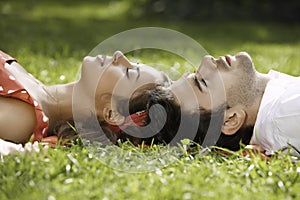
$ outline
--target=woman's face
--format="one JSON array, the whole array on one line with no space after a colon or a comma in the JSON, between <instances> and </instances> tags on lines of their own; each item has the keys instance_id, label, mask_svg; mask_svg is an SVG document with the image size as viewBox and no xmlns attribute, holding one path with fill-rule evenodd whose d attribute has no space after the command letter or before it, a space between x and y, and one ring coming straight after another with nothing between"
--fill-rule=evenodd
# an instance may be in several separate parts
<instances>
[{"instance_id":1,"label":"woman's face","mask_svg":"<svg viewBox=\"0 0 300 200\"><path fill-rule=\"evenodd\" d=\"M95 95L96 107L99 107L102 102L103 102L101 98L104 94L115 96L125 99L129 99L133 93L135 91L139 88L146 85L153 86L157 84L163 84L170 85L170 80L166 74L153 68L146 65L133 63L129 62L125 56L120 52L116 52L112 57L99 55L100 56L92 57L88 56L84 58L82 66L82 70L81 77L79 83L87 90L90 95ZM143 89L148 89L147 87L143 87Z\"/></svg>"}]
</instances>

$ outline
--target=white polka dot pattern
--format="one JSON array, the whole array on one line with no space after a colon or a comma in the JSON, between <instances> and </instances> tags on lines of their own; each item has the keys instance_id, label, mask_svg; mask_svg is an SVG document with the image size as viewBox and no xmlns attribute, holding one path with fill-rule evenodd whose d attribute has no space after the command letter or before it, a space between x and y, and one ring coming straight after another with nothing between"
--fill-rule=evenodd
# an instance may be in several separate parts
<instances>
[{"instance_id":1,"label":"white polka dot pattern","mask_svg":"<svg viewBox=\"0 0 300 200\"><path fill-rule=\"evenodd\" d=\"M37 121L36 126L33 132L33 141L42 141L43 138L48 136L47 135L49 123L49 120L42 110L41 106L39 104L36 100L32 98L28 92L18 81L15 76L14 76L5 68L13 67L7 63L11 63L7 61L16 61L15 59L4 53L0 50L0 96L10 97L13 98L21 100L33 106L34 106Z\"/></svg>"},{"instance_id":2,"label":"white polka dot pattern","mask_svg":"<svg viewBox=\"0 0 300 200\"><path fill-rule=\"evenodd\" d=\"M33 102L35 107L37 107L39 105L37 101L35 99Z\"/></svg>"},{"instance_id":3,"label":"white polka dot pattern","mask_svg":"<svg viewBox=\"0 0 300 200\"><path fill-rule=\"evenodd\" d=\"M42 135L45 135L47 133L47 129L45 128L43 128L42 133Z\"/></svg>"},{"instance_id":4,"label":"white polka dot pattern","mask_svg":"<svg viewBox=\"0 0 300 200\"><path fill-rule=\"evenodd\" d=\"M9 74L9 79L12 80L16 80L16 78L14 76L10 75Z\"/></svg>"},{"instance_id":5,"label":"white polka dot pattern","mask_svg":"<svg viewBox=\"0 0 300 200\"><path fill-rule=\"evenodd\" d=\"M48 120L49 120L47 116L43 114L43 122L48 122Z\"/></svg>"}]
</instances>

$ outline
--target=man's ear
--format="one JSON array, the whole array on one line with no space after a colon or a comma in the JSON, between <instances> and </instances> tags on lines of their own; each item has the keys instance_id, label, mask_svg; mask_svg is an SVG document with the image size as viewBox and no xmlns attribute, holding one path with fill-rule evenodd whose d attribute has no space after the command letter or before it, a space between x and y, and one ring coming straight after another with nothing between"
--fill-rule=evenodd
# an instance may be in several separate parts
<instances>
[{"instance_id":1,"label":"man's ear","mask_svg":"<svg viewBox=\"0 0 300 200\"><path fill-rule=\"evenodd\" d=\"M244 123L246 119L246 113L242 108L234 107L235 108L231 108L225 111L225 118L224 123L221 130L226 135L232 135L236 133L242 126Z\"/></svg>"},{"instance_id":2,"label":"man's ear","mask_svg":"<svg viewBox=\"0 0 300 200\"><path fill-rule=\"evenodd\" d=\"M112 109L111 106L105 106L103 110L103 115L104 119L108 124L113 125L120 125L124 123L125 119L125 117L118 112Z\"/></svg>"}]
</instances>

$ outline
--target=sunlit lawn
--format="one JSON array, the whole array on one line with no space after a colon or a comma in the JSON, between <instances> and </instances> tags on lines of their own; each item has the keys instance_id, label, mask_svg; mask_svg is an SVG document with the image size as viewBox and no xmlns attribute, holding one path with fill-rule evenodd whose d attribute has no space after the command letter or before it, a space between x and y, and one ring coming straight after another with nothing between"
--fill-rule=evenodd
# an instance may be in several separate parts
<instances>
[{"instance_id":1,"label":"sunlit lawn","mask_svg":"<svg viewBox=\"0 0 300 200\"><path fill-rule=\"evenodd\" d=\"M0 162L0 199L188 199L300 199L300 165L296 158L281 154L268 162L261 160L259 156L250 159L239 156L233 156L227 157L205 151L196 150L191 154L182 149L177 150L176 157L172 154L167 156L170 150L158 147L146 151L150 151L151 156L160 156L159 164L150 167L150 172L141 172L139 166L148 162L147 154L138 156L142 150L126 145L122 148L116 147L108 147L101 151L102 153L90 151L85 147L75 145L69 148L62 147L51 149L44 153L30 155L1 157ZM0 49L17 58L24 67L46 84L63 83L75 80L83 58L100 42L113 35L128 29L147 26L155 26L169 28L179 31L195 39L205 48L207 52L215 56L227 54L234 54L240 51L246 51L250 53L258 70L262 72L267 72L272 69L295 75L300 75L300 26L296 24L286 24L271 22L213 21L189 22L151 19L127 17L128 12L139 12L132 10L129 3L116 2L108 4L96 1L88 2L33 1L23 2L2 1L0 9ZM130 54L130 58L138 60L144 63L158 63L175 68L180 73L191 69L186 66L184 60L165 52L147 50Z\"/></svg>"}]
</instances>

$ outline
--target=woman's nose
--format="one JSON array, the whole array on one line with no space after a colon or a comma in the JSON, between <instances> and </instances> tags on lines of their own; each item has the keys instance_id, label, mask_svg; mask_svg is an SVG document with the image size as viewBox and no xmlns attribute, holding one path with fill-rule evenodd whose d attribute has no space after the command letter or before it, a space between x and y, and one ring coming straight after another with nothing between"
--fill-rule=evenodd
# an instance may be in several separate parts
<instances>
[{"instance_id":1,"label":"woman's nose","mask_svg":"<svg viewBox=\"0 0 300 200\"><path fill-rule=\"evenodd\" d=\"M126 67L128 69L132 69L133 67L130 62L124 54L120 51L116 51L113 55L113 64L117 66L118 65L122 65Z\"/></svg>"}]
</instances>

